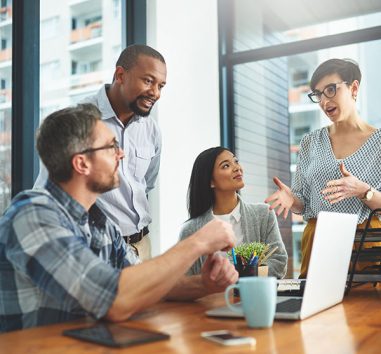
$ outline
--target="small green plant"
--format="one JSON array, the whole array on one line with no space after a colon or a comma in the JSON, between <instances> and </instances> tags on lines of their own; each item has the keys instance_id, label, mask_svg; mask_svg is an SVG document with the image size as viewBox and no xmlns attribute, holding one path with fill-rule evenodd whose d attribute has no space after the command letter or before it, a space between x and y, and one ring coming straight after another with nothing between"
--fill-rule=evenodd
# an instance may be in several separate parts
<instances>
[{"instance_id":1,"label":"small green plant","mask_svg":"<svg viewBox=\"0 0 381 354\"><path fill-rule=\"evenodd\" d=\"M236 257L240 257L242 262L246 264L249 263L255 254L258 258L258 266L265 265L268 259L275 251L278 247L274 247L271 249L270 245L260 242L252 242L250 243L243 243L234 247ZM228 253L229 257L232 257L232 253L230 250Z\"/></svg>"}]
</instances>

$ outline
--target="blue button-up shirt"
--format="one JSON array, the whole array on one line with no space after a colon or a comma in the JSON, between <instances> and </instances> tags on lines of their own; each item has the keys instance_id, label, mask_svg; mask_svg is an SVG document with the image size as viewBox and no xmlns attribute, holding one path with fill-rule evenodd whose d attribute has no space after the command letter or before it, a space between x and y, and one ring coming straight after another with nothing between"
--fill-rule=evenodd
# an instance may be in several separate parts
<instances>
[{"instance_id":1,"label":"blue button-up shirt","mask_svg":"<svg viewBox=\"0 0 381 354\"><path fill-rule=\"evenodd\" d=\"M126 126L120 121L113 109L108 99L106 91L110 85L103 85L96 95L86 98L83 102L95 104L101 112L102 119L114 133L126 155L125 159L121 160L119 165L120 179L120 187L103 194L99 197L102 201L105 208L105 212L121 229L124 236L132 235L138 232L150 224L152 220L146 193L153 189L159 172L161 148L161 134L158 125L150 116L146 117L135 116L130 120ZM41 168L40 173L36 181L35 186L40 187L44 185L48 175L46 169L41 162Z\"/></svg>"},{"instance_id":2,"label":"blue button-up shirt","mask_svg":"<svg viewBox=\"0 0 381 354\"><path fill-rule=\"evenodd\" d=\"M72 320L89 315L100 318L105 315L115 299L121 268L140 262L132 249L123 241L119 229L107 218L98 205L94 204L88 212L76 201L55 184L48 180L45 189L24 191L16 196L0 221L0 332L52 323Z\"/></svg>"}]
</instances>

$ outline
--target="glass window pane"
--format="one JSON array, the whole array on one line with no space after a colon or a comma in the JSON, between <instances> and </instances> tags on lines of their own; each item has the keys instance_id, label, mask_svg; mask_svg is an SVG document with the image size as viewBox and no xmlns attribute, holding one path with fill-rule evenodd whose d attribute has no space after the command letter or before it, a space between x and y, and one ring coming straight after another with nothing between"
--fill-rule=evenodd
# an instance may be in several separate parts
<instances>
[{"instance_id":1,"label":"glass window pane","mask_svg":"<svg viewBox=\"0 0 381 354\"><path fill-rule=\"evenodd\" d=\"M1 41L0 56L0 167L0 213L2 214L5 209L9 204L11 196L11 132L12 128L11 121L12 82L12 2L12 0L2 0L0 6L0 37Z\"/></svg>"},{"instance_id":2,"label":"glass window pane","mask_svg":"<svg viewBox=\"0 0 381 354\"><path fill-rule=\"evenodd\" d=\"M41 60L40 109L41 120L53 111L66 106L77 103L86 97L95 93L103 83L109 83L113 74L116 60L121 50L121 0L64 0L57 2L46 0L41 0L41 39L40 56Z\"/></svg>"},{"instance_id":3,"label":"glass window pane","mask_svg":"<svg viewBox=\"0 0 381 354\"><path fill-rule=\"evenodd\" d=\"M334 7L330 0L322 0L316 2L301 0L286 1L282 0L262 0L258 1L246 0L239 0L234 2L234 21L233 50L236 52L270 46L294 41L314 38L372 27L380 25L381 7L381 2L369 0L355 1L337 0Z\"/></svg>"}]
</instances>

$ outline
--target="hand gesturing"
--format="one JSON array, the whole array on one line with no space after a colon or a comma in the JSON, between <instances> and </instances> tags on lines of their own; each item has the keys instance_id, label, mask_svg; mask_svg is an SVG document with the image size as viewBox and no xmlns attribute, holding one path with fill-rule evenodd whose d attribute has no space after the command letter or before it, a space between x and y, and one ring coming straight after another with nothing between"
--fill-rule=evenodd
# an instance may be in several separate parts
<instances>
[{"instance_id":1,"label":"hand gesturing","mask_svg":"<svg viewBox=\"0 0 381 354\"><path fill-rule=\"evenodd\" d=\"M283 218L286 219L291 208L294 202L293 195L290 188L286 185L278 178L274 176L273 181L278 186L278 190L267 198L265 199L265 203L271 203L270 210L277 209L276 213L279 217L283 212Z\"/></svg>"},{"instance_id":2,"label":"hand gesturing","mask_svg":"<svg viewBox=\"0 0 381 354\"><path fill-rule=\"evenodd\" d=\"M340 170L343 177L339 179L327 181L326 188L321 191L323 195L325 200L332 204L339 202L344 199L352 197L356 197L361 198L369 187L366 183L361 181L357 177L353 176L345 167L343 162L340 165Z\"/></svg>"}]
</instances>

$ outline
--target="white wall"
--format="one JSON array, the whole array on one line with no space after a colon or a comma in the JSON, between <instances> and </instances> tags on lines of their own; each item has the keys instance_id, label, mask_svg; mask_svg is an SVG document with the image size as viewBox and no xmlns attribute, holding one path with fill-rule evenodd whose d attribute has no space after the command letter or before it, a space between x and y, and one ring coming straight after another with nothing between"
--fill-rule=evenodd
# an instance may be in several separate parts
<instances>
[{"instance_id":1,"label":"white wall","mask_svg":"<svg viewBox=\"0 0 381 354\"><path fill-rule=\"evenodd\" d=\"M162 52L167 64L167 84L163 91L155 114L161 128L163 137L163 146L161 167L157 186L150 196L151 207L154 221L149 230L152 236L153 256L161 253L177 242L179 229L182 223L187 219L186 202L186 192L194 159L202 150L220 144L219 103L217 1L212 0L147 0L147 44Z\"/></svg>"}]
</instances>

